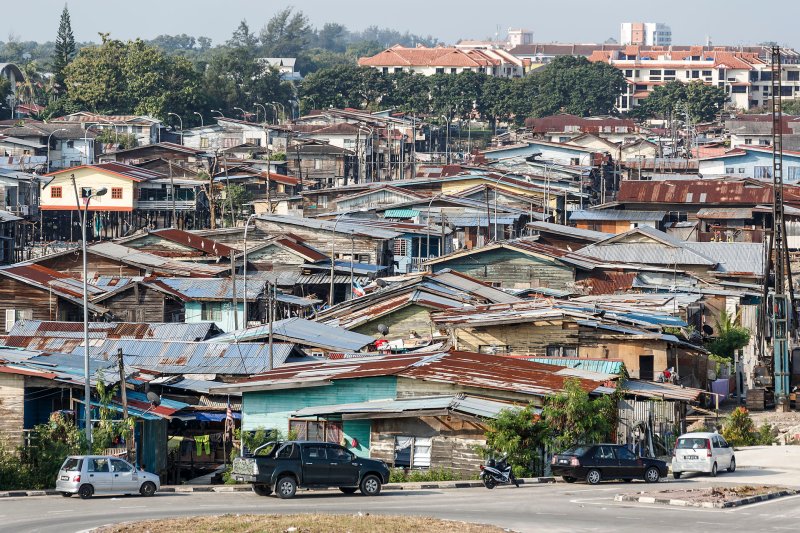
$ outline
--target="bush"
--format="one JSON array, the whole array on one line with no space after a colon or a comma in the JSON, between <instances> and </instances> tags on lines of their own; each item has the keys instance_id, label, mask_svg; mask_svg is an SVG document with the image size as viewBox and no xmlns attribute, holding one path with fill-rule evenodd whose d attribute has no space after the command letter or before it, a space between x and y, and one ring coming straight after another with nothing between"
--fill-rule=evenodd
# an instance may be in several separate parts
<instances>
[{"instance_id":1,"label":"bush","mask_svg":"<svg viewBox=\"0 0 800 533\"><path fill-rule=\"evenodd\" d=\"M428 469L430 470L415 469L407 470L403 468L390 468L390 483L417 482L454 481L476 478L477 474L473 476L465 476L448 469L442 468Z\"/></svg>"},{"instance_id":2,"label":"bush","mask_svg":"<svg viewBox=\"0 0 800 533\"><path fill-rule=\"evenodd\" d=\"M775 442L775 432L771 425L765 423L757 430L747 409L743 407L737 407L723 425L722 434L725 439L733 446L769 445Z\"/></svg>"}]
</instances>

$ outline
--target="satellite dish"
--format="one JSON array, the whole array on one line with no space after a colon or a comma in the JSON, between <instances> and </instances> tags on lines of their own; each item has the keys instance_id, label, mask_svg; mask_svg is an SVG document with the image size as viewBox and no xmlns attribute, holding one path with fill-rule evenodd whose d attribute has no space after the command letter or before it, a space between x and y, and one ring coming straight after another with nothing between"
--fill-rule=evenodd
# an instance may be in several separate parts
<instances>
[{"instance_id":1,"label":"satellite dish","mask_svg":"<svg viewBox=\"0 0 800 533\"><path fill-rule=\"evenodd\" d=\"M380 334L385 335L389 333L389 327L384 324L378 324L377 329L377 330Z\"/></svg>"},{"instance_id":2,"label":"satellite dish","mask_svg":"<svg viewBox=\"0 0 800 533\"><path fill-rule=\"evenodd\" d=\"M147 393L147 398L150 403L155 407L159 406L161 403L161 399L159 395L154 392L150 391L148 392Z\"/></svg>"}]
</instances>

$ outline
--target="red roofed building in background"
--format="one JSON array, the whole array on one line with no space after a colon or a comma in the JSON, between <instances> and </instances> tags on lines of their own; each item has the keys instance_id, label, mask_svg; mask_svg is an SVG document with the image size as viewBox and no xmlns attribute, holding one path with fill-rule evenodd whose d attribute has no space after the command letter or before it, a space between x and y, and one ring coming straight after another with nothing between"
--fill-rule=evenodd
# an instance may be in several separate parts
<instances>
[{"instance_id":1,"label":"red roofed building in background","mask_svg":"<svg viewBox=\"0 0 800 533\"><path fill-rule=\"evenodd\" d=\"M376 68L384 73L407 72L426 75L443 74L456 74L467 71L477 72L499 77L520 77L525 74L525 65L529 63L501 49L462 49L454 47L406 47L395 45L371 57L363 57L358 60L358 65Z\"/></svg>"},{"instance_id":2,"label":"red roofed building in background","mask_svg":"<svg viewBox=\"0 0 800 533\"><path fill-rule=\"evenodd\" d=\"M591 61L608 63L623 72L627 82L627 88L616 104L619 111L628 111L640 104L655 87L672 81L687 82L699 82L709 85L723 87L729 96L730 103L736 108L745 110L766 105L769 99L770 76L770 62L759 51L734 51L724 47L708 48L699 46L677 49L673 47L643 47L631 45L616 50L596 50L587 58ZM800 63L786 61L783 66L783 85L785 93L784 98L790 98L800 94Z\"/></svg>"}]
</instances>

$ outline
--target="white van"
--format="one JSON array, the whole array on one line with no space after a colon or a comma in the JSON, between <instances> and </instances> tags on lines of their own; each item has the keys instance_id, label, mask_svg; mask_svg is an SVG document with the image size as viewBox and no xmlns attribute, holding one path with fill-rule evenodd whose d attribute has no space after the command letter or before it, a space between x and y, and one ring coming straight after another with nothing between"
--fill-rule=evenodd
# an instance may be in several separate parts
<instances>
[{"instance_id":1,"label":"white van","mask_svg":"<svg viewBox=\"0 0 800 533\"><path fill-rule=\"evenodd\" d=\"M694 472L708 473L715 477L719 469L725 468L729 472L734 472L736 468L736 462L733 449L722 436L716 433L698 432L681 435L678 439L673 454L672 467L673 477L678 480L683 473Z\"/></svg>"},{"instance_id":2,"label":"white van","mask_svg":"<svg viewBox=\"0 0 800 533\"><path fill-rule=\"evenodd\" d=\"M94 494L106 494L110 493L127 494L139 493L143 496L152 496L160 487L160 481L159 476L138 469L127 461L111 456L71 456L66 458L59 471L56 481L56 490L66 497L77 493L83 499L89 498Z\"/></svg>"}]
</instances>

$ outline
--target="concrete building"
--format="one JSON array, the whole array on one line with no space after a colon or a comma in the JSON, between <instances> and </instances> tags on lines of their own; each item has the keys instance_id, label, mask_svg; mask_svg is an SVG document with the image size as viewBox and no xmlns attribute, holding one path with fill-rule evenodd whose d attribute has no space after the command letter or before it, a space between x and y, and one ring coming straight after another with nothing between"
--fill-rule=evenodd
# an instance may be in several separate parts
<instances>
[{"instance_id":1,"label":"concrete building","mask_svg":"<svg viewBox=\"0 0 800 533\"><path fill-rule=\"evenodd\" d=\"M533 32L526 29L515 29L509 28L508 32L507 43L508 47L511 48L522 45L529 45L533 43Z\"/></svg>"},{"instance_id":2,"label":"concrete building","mask_svg":"<svg viewBox=\"0 0 800 533\"><path fill-rule=\"evenodd\" d=\"M419 46L411 48L395 45L373 56L359 58L358 64L379 70L386 74L390 73L409 72L428 76L436 74L456 74L467 71L479 72L498 77L520 77L524 75L529 62L519 58L502 49L464 49L456 47L429 47Z\"/></svg>"},{"instance_id":3,"label":"concrete building","mask_svg":"<svg viewBox=\"0 0 800 533\"><path fill-rule=\"evenodd\" d=\"M671 46L672 42L672 32L670 27L663 23L649 22L622 22L620 30L620 44L627 45Z\"/></svg>"}]
</instances>

